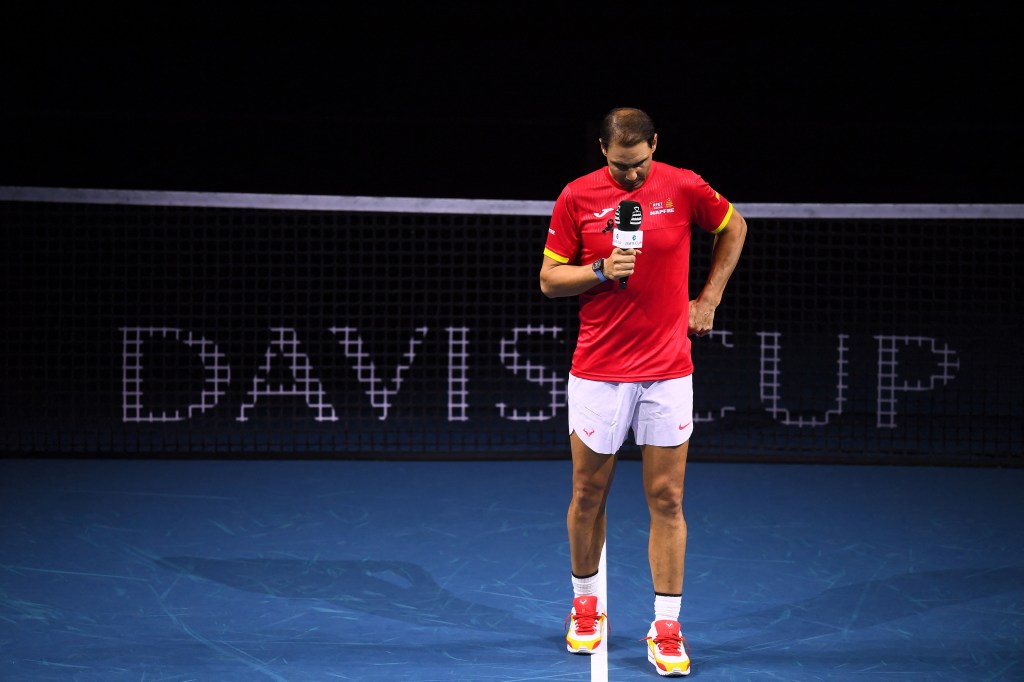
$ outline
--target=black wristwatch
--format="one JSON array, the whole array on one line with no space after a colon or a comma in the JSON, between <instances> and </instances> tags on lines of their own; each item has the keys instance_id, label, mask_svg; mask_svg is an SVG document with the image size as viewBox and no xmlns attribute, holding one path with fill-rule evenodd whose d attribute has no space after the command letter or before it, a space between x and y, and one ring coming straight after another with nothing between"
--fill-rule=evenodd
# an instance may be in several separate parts
<instances>
[{"instance_id":1,"label":"black wristwatch","mask_svg":"<svg viewBox=\"0 0 1024 682\"><path fill-rule=\"evenodd\" d=\"M592 268L601 283L607 281L607 277L603 273L604 262L604 258L600 258L592 264Z\"/></svg>"}]
</instances>

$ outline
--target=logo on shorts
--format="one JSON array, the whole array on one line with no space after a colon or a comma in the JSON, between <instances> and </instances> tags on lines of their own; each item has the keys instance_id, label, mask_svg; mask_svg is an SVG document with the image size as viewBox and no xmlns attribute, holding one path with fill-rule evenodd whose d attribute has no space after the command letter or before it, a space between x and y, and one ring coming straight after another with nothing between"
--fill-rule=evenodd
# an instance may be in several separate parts
<instances>
[{"instance_id":1,"label":"logo on shorts","mask_svg":"<svg viewBox=\"0 0 1024 682\"><path fill-rule=\"evenodd\" d=\"M688 427L689 427L692 422L688 422L685 424L680 424L678 427L679 430L684 430Z\"/></svg>"},{"instance_id":2,"label":"logo on shorts","mask_svg":"<svg viewBox=\"0 0 1024 682\"><path fill-rule=\"evenodd\" d=\"M586 428L583 429L583 430L587 437L591 437L594 434L595 430L591 428L590 429Z\"/></svg>"}]
</instances>

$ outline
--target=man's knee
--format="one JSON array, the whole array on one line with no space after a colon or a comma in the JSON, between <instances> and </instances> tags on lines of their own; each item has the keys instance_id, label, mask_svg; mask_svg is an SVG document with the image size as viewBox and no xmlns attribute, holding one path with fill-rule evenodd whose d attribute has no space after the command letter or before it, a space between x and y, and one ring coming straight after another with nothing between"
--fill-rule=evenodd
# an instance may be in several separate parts
<instances>
[{"instance_id":1,"label":"man's knee","mask_svg":"<svg viewBox=\"0 0 1024 682\"><path fill-rule=\"evenodd\" d=\"M599 508L606 495L606 486L602 482L591 479L584 480L575 480L573 484L573 501L580 511L594 510Z\"/></svg>"},{"instance_id":2,"label":"man's knee","mask_svg":"<svg viewBox=\"0 0 1024 682\"><path fill-rule=\"evenodd\" d=\"M663 517L682 517L682 511L683 489L681 485L664 484L652 487L648 492L647 499L651 514Z\"/></svg>"}]
</instances>

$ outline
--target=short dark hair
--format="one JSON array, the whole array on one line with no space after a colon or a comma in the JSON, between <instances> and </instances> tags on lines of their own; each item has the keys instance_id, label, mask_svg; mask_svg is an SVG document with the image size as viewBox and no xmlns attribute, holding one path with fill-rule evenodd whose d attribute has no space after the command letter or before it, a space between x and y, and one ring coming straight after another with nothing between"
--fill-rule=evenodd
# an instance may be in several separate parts
<instances>
[{"instance_id":1,"label":"short dark hair","mask_svg":"<svg viewBox=\"0 0 1024 682\"><path fill-rule=\"evenodd\" d=\"M649 115L641 109L625 107L617 107L608 112L603 119L600 128L600 141L603 147L608 148L612 142L616 142L620 145L626 147L633 146L645 141L649 145L653 145L656 132L653 121Z\"/></svg>"}]
</instances>

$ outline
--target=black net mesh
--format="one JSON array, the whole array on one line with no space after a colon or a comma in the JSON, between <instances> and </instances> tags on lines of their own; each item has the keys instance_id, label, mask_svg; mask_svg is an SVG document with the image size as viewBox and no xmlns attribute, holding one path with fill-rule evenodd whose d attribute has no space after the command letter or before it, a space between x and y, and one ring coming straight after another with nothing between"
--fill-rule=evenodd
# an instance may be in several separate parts
<instances>
[{"instance_id":1,"label":"black net mesh","mask_svg":"<svg viewBox=\"0 0 1024 682\"><path fill-rule=\"evenodd\" d=\"M0 206L6 236L2 259L4 396L0 448L6 455L59 454L198 456L267 455L362 457L565 457L568 452L564 389L576 331L576 300L548 300L540 293L538 275L548 219L545 215L403 213L3 201ZM748 242L709 337L694 340L696 429L690 456L696 459L871 461L1018 465L1024 457L1024 405L1019 258L1023 242L1020 219L781 219L750 216ZM712 239L700 231L693 237L692 292L706 275ZM637 447L628 440L622 456L635 456Z\"/></svg>"}]
</instances>

